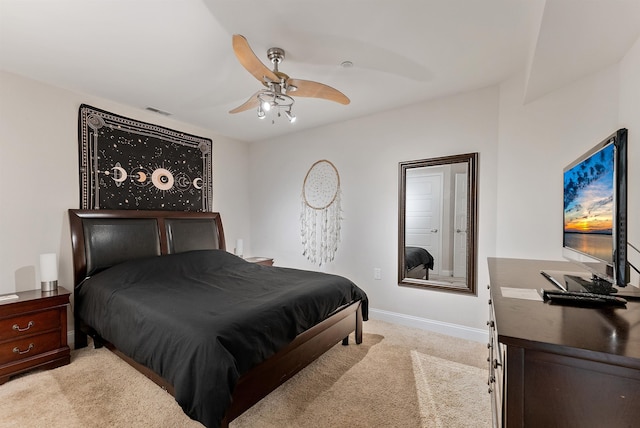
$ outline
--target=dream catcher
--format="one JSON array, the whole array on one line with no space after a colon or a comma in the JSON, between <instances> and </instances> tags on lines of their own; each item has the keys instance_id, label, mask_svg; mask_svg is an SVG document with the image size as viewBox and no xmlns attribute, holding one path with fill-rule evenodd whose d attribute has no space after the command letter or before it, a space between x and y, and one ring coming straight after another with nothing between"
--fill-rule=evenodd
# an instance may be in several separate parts
<instances>
[{"instance_id":1,"label":"dream catcher","mask_svg":"<svg viewBox=\"0 0 640 428\"><path fill-rule=\"evenodd\" d=\"M324 263L333 261L340 239L341 206L340 201L340 178L336 168L329 160L320 160L313 164L305 176L302 191L301 236L304 250L303 254L311 262L320 266Z\"/></svg>"}]
</instances>

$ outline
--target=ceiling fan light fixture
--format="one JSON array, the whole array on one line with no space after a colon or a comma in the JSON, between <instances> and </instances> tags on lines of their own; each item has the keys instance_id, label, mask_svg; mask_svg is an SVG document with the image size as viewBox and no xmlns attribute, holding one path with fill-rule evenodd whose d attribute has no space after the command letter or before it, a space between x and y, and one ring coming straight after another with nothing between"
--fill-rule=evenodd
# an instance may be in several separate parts
<instances>
[{"instance_id":1,"label":"ceiling fan light fixture","mask_svg":"<svg viewBox=\"0 0 640 428\"><path fill-rule=\"evenodd\" d=\"M281 112L283 112L292 124L295 120L295 117L291 111L291 109L294 103L294 99L280 90L279 84L272 84L268 89L264 89L255 94L258 101L257 114L260 119L264 119L268 111L273 117L280 117L282 116ZM275 123L273 119L271 123Z\"/></svg>"},{"instance_id":2,"label":"ceiling fan light fixture","mask_svg":"<svg viewBox=\"0 0 640 428\"><path fill-rule=\"evenodd\" d=\"M296 120L296 116L289 110L285 111L285 113L286 116L290 122L290 123L294 123Z\"/></svg>"},{"instance_id":3,"label":"ceiling fan light fixture","mask_svg":"<svg viewBox=\"0 0 640 428\"><path fill-rule=\"evenodd\" d=\"M228 113L237 113L257 107L257 116L262 119L266 116L267 111L272 118L273 124L276 116L281 118L283 112L291 124L297 119L292 112L294 100L289 93L298 97L320 98L346 105L350 103L349 98L341 92L327 85L318 82L298 79L292 79L286 74L279 71L279 64L285 59L285 51L280 48L274 47L267 50L267 55L273 66L273 71L262 63L252 50L245 37L239 34L234 34L232 40L233 50L241 65L265 87L260 90L244 103ZM346 68L354 65L351 61L343 61L342 66Z\"/></svg>"}]
</instances>

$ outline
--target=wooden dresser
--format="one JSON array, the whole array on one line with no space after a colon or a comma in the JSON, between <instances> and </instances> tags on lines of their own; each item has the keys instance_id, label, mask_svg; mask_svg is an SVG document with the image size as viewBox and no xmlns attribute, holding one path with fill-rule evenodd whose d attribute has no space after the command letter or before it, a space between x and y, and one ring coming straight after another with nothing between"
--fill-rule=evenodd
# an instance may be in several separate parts
<instances>
[{"instance_id":1,"label":"wooden dresser","mask_svg":"<svg viewBox=\"0 0 640 428\"><path fill-rule=\"evenodd\" d=\"M0 384L5 383L12 376L34 368L49 369L70 363L70 349L67 343L67 307L69 303L70 292L62 287L58 287L57 291L47 292L36 290L14 293L19 297L0 301Z\"/></svg>"},{"instance_id":2,"label":"wooden dresser","mask_svg":"<svg viewBox=\"0 0 640 428\"><path fill-rule=\"evenodd\" d=\"M611 428L639 426L640 422L640 300L630 300L625 308L591 308L557 305L537 301L504 297L502 287L522 289L554 289L553 285L540 274L540 270L555 271L578 271L577 267L567 262L490 258L489 265L491 298L490 303L490 372L489 379L495 427L550 427Z\"/></svg>"}]
</instances>

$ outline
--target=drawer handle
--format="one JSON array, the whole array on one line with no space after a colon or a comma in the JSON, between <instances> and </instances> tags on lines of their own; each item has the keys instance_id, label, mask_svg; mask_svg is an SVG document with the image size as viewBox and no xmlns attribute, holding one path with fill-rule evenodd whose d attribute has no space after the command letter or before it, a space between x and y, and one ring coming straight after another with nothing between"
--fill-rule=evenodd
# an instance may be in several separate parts
<instances>
[{"instance_id":1,"label":"drawer handle","mask_svg":"<svg viewBox=\"0 0 640 428\"><path fill-rule=\"evenodd\" d=\"M32 343L30 343L27 350L21 351L18 347L14 347L13 349L13 353L16 353L21 355L29 352L34 348L34 344Z\"/></svg>"},{"instance_id":2,"label":"drawer handle","mask_svg":"<svg viewBox=\"0 0 640 428\"><path fill-rule=\"evenodd\" d=\"M19 328L21 327L17 324L15 324L12 326L13 330L20 332L26 331L30 329L30 328L34 326L34 322L30 320L25 328Z\"/></svg>"}]
</instances>

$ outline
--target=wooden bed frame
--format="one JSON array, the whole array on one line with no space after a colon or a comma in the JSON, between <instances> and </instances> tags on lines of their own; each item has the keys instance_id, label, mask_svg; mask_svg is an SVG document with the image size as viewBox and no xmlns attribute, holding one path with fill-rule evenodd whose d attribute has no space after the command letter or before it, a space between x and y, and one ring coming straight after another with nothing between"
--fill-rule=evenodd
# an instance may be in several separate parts
<instances>
[{"instance_id":1,"label":"wooden bed frame","mask_svg":"<svg viewBox=\"0 0 640 428\"><path fill-rule=\"evenodd\" d=\"M220 213L204 212L149 211L123 210L83 210L69 209L69 215L74 267L74 303L77 287L91 272L128 259L149 255L161 255L199 249L226 249ZM299 335L286 347L239 378L233 394L231 405L227 410L221 426L226 427L233 420L340 341L347 346L349 333L355 332L355 340L359 345L362 341L362 325L363 319L361 302L357 301L340 309L327 319ZM97 335L93 329L80 318L74 304L75 349L87 346L87 335L93 337L95 347L105 346L174 396L175 389L171 384L148 368L134 361ZM136 246L146 235L153 243L141 249ZM139 236L138 229L145 229Z\"/></svg>"},{"instance_id":2,"label":"wooden bed frame","mask_svg":"<svg viewBox=\"0 0 640 428\"><path fill-rule=\"evenodd\" d=\"M424 267L424 265L420 265L408 270L405 269L406 272L404 277L418 279L423 279L428 280L429 270Z\"/></svg>"}]
</instances>

